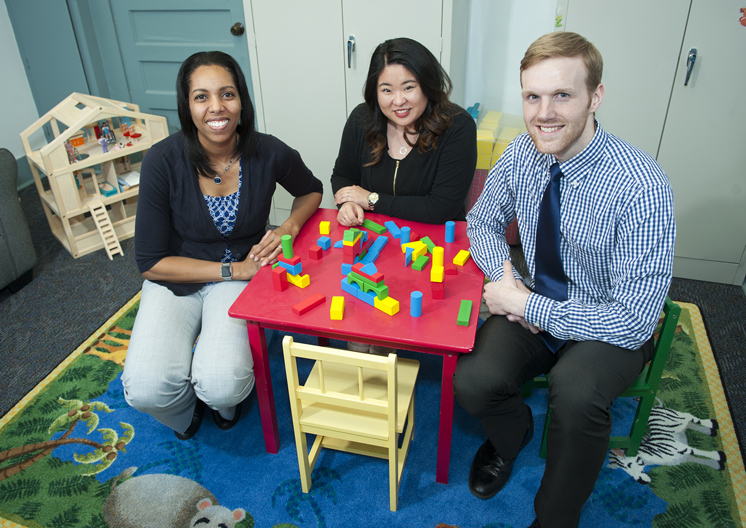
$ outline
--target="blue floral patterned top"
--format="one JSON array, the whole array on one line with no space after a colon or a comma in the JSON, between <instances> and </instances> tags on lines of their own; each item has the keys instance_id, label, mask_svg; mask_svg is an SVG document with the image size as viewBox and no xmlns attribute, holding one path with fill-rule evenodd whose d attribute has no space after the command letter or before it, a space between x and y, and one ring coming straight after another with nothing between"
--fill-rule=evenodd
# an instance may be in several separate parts
<instances>
[{"instance_id":1,"label":"blue floral patterned top","mask_svg":"<svg viewBox=\"0 0 746 528\"><path fill-rule=\"evenodd\" d=\"M210 214L218 230L224 238L228 238L235 224L238 209L239 199L242 182L242 171L239 159L239 172L238 191L227 196L213 196L203 195L207 204ZM221 262L235 262L236 260L229 248L226 248L224 253L221 258Z\"/></svg>"}]
</instances>

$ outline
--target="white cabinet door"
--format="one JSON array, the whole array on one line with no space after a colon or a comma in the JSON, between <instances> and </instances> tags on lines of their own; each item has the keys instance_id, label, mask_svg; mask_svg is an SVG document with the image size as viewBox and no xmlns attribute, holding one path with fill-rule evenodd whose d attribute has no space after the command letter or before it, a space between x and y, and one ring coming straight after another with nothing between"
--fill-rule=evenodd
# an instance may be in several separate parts
<instances>
[{"instance_id":1,"label":"white cabinet door","mask_svg":"<svg viewBox=\"0 0 746 528\"><path fill-rule=\"evenodd\" d=\"M682 38L685 30L690 0L630 0L622 2L615 0L570 0L567 9L565 29L583 35L598 48L604 59L603 82L606 92L597 116L601 124L607 131L644 150L652 156L656 157L664 124Z\"/></svg>"},{"instance_id":2,"label":"white cabinet door","mask_svg":"<svg viewBox=\"0 0 746 528\"><path fill-rule=\"evenodd\" d=\"M744 167L746 106L743 102L746 70L743 65L746 48L746 28L739 21L744 3L740 0L725 0L719 1L693 0L676 76L658 159L671 181L674 192L677 226L675 273L679 276L741 285L744 279L743 259L746 246L746 171ZM687 55L692 48L697 48L697 56L689 82L685 87Z\"/></svg>"},{"instance_id":3,"label":"white cabinet door","mask_svg":"<svg viewBox=\"0 0 746 528\"><path fill-rule=\"evenodd\" d=\"M347 115L363 100L363 87L366 79L372 53L378 44L388 39L400 37L409 37L425 45L440 61L442 45L443 1L426 0L388 1L370 2L358 0L344 0L343 15L344 27L343 44L346 50L348 37L353 37L355 41L355 49L349 62L346 53L344 59L347 93Z\"/></svg>"}]
</instances>

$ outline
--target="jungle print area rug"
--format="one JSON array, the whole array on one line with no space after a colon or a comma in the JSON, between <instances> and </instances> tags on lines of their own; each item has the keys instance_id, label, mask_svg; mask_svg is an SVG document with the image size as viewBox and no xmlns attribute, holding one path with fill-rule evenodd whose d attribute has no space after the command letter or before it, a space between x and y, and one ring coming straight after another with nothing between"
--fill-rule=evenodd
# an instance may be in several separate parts
<instances>
[{"instance_id":1,"label":"jungle print area rug","mask_svg":"<svg viewBox=\"0 0 746 528\"><path fill-rule=\"evenodd\" d=\"M128 407L123 397L120 377L139 300L137 295L105 324L0 421L0 527L56 528L141 527L338 528L401 527L524 528L533 521L533 501L545 464L539 456L540 433L517 459L509 485L493 499L484 502L470 495L466 484L471 459L484 437L476 420L456 406L449 484L435 483L435 468L441 363L438 357L400 351L401 356L416 357L422 364L417 390L416 433L404 471L397 512L389 512L386 461L339 453L322 451L309 495L301 492L279 333L267 332L281 443L277 456L265 453L255 395L247 399L240 423L230 431L219 431L208 414L195 438L183 442L151 418ZM697 306L682 303L682 314L647 435L637 457L625 458L622 452L611 452L581 517L582 527L738 527L745 518L746 474L718 373ZM612 408L616 434L631 423L633 405L620 398ZM537 389L529 399L537 425L544 422L547 392ZM315 342L315 338L296 336L299 341Z\"/></svg>"}]
</instances>

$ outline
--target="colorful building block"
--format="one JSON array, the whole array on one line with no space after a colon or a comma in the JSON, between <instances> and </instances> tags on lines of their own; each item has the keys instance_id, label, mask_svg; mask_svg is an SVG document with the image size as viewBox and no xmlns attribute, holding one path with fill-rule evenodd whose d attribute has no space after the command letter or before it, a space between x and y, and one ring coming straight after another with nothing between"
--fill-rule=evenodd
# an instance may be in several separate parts
<instances>
[{"instance_id":1,"label":"colorful building block","mask_svg":"<svg viewBox=\"0 0 746 528\"><path fill-rule=\"evenodd\" d=\"M443 300L445 297L445 290L443 282L431 282L431 291L433 299Z\"/></svg>"},{"instance_id":2,"label":"colorful building block","mask_svg":"<svg viewBox=\"0 0 746 528\"><path fill-rule=\"evenodd\" d=\"M410 297L410 316L415 317L420 317L422 313L422 300L423 296L422 292L418 291L412 291Z\"/></svg>"},{"instance_id":3,"label":"colorful building block","mask_svg":"<svg viewBox=\"0 0 746 528\"><path fill-rule=\"evenodd\" d=\"M411 247L414 251L413 258L417 259L417 258L426 254L427 252L427 246L421 241L416 241L405 244L402 244L402 252L406 254L406 248Z\"/></svg>"},{"instance_id":4,"label":"colorful building block","mask_svg":"<svg viewBox=\"0 0 746 528\"><path fill-rule=\"evenodd\" d=\"M458 271L455 264L451 263L445 263L445 275L458 275Z\"/></svg>"},{"instance_id":5,"label":"colorful building block","mask_svg":"<svg viewBox=\"0 0 746 528\"><path fill-rule=\"evenodd\" d=\"M401 244L405 244L410 242L410 235L411 229L407 226L405 226L401 228L400 233L400 242Z\"/></svg>"},{"instance_id":6,"label":"colorful building block","mask_svg":"<svg viewBox=\"0 0 746 528\"><path fill-rule=\"evenodd\" d=\"M302 272L302 263L300 257L292 257L288 258L283 255L278 255L278 261L279 265L286 269L290 275L300 275Z\"/></svg>"},{"instance_id":7,"label":"colorful building block","mask_svg":"<svg viewBox=\"0 0 746 528\"><path fill-rule=\"evenodd\" d=\"M431 274L430 276L431 282L444 282L444 266L435 266L434 263L431 269Z\"/></svg>"},{"instance_id":8,"label":"colorful building block","mask_svg":"<svg viewBox=\"0 0 746 528\"><path fill-rule=\"evenodd\" d=\"M374 262L378 257L388 241L388 237L384 236L378 236L375 241L371 244L366 253L362 256L360 260L365 264L369 264Z\"/></svg>"},{"instance_id":9,"label":"colorful building block","mask_svg":"<svg viewBox=\"0 0 746 528\"><path fill-rule=\"evenodd\" d=\"M454 257L453 262L455 264L461 266L463 266L469 258L470 256L470 252L466 250L460 250L458 254Z\"/></svg>"},{"instance_id":10,"label":"colorful building block","mask_svg":"<svg viewBox=\"0 0 746 528\"><path fill-rule=\"evenodd\" d=\"M283 254L285 258L289 259L293 258L294 254L292 244L292 237L287 234L281 237L281 242Z\"/></svg>"},{"instance_id":11,"label":"colorful building block","mask_svg":"<svg viewBox=\"0 0 746 528\"><path fill-rule=\"evenodd\" d=\"M286 290L288 288L287 271L285 268L279 266L272 269L272 273L273 285L274 289L281 292Z\"/></svg>"},{"instance_id":12,"label":"colorful building block","mask_svg":"<svg viewBox=\"0 0 746 528\"><path fill-rule=\"evenodd\" d=\"M298 287L303 288L307 287L310 283L310 278L307 274L303 275L293 275L288 272L287 277L288 282Z\"/></svg>"},{"instance_id":13,"label":"colorful building block","mask_svg":"<svg viewBox=\"0 0 746 528\"><path fill-rule=\"evenodd\" d=\"M469 321L473 302L470 300L461 300L460 306L457 319L457 324L461 326L469 326Z\"/></svg>"},{"instance_id":14,"label":"colorful building block","mask_svg":"<svg viewBox=\"0 0 746 528\"><path fill-rule=\"evenodd\" d=\"M328 221L321 221L319 225L319 231L321 235L329 235L330 233L330 222Z\"/></svg>"},{"instance_id":15,"label":"colorful building block","mask_svg":"<svg viewBox=\"0 0 746 528\"><path fill-rule=\"evenodd\" d=\"M327 250L330 249L331 245L331 241L329 237L327 236L322 236L317 239L317 245L323 249L323 250Z\"/></svg>"},{"instance_id":16,"label":"colorful building block","mask_svg":"<svg viewBox=\"0 0 746 528\"><path fill-rule=\"evenodd\" d=\"M297 315L302 315L319 305L324 303L326 298L323 294L317 293L312 295L304 300L296 304L292 308L293 312Z\"/></svg>"},{"instance_id":17,"label":"colorful building block","mask_svg":"<svg viewBox=\"0 0 746 528\"><path fill-rule=\"evenodd\" d=\"M445 224L445 239L446 243L453 243L455 238L455 221L447 221Z\"/></svg>"},{"instance_id":18,"label":"colorful building block","mask_svg":"<svg viewBox=\"0 0 746 528\"><path fill-rule=\"evenodd\" d=\"M427 236L420 238L419 240L426 245L428 252L432 253L433 250L435 246L435 243Z\"/></svg>"},{"instance_id":19,"label":"colorful building block","mask_svg":"<svg viewBox=\"0 0 746 528\"><path fill-rule=\"evenodd\" d=\"M401 235L401 231L394 221L388 221L384 223L385 226L391 234L395 239L399 239Z\"/></svg>"},{"instance_id":20,"label":"colorful building block","mask_svg":"<svg viewBox=\"0 0 746 528\"><path fill-rule=\"evenodd\" d=\"M405 267L409 266L412 261L414 251L413 248L409 247L407 249L406 247L405 260Z\"/></svg>"},{"instance_id":21,"label":"colorful building block","mask_svg":"<svg viewBox=\"0 0 746 528\"><path fill-rule=\"evenodd\" d=\"M363 222L363 227L364 227L380 235L386 231L386 228L383 226L366 218L365 218Z\"/></svg>"},{"instance_id":22,"label":"colorful building block","mask_svg":"<svg viewBox=\"0 0 746 528\"><path fill-rule=\"evenodd\" d=\"M344 313L345 300L343 296L333 296L331 305L330 310L330 319L335 320L342 320Z\"/></svg>"},{"instance_id":23,"label":"colorful building block","mask_svg":"<svg viewBox=\"0 0 746 528\"><path fill-rule=\"evenodd\" d=\"M383 299L380 299L374 296L374 305L375 307L391 316L395 315L399 310L399 302L391 297L387 297Z\"/></svg>"},{"instance_id":24,"label":"colorful building block","mask_svg":"<svg viewBox=\"0 0 746 528\"><path fill-rule=\"evenodd\" d=\"M320 260L322 256L323 252L322 248L316 245L309 247L309 257L314 260Z\"/></svg>"},{"instance_id":25,"label":"colorful building block","mask_svg":"<svg viewBox=\"0 0 746 528\"><path fill-rule=\"evenodd\" d=\"M412 268L418 271L422 271L422 270L427 264L429 260L429 257L422 255L415 260L414 264L412 264Z\"/></svg>"},{"instance_id":26,"label":"colorful building block","mask_svg":"<svg viewBox=\"0 0 746 528\"><path fill-rule=\"evenodd\" d=\"M444 267L444 251L443 247L436 246L431 249L433 264L434 267Z\"/></svg>"}]
</instances>

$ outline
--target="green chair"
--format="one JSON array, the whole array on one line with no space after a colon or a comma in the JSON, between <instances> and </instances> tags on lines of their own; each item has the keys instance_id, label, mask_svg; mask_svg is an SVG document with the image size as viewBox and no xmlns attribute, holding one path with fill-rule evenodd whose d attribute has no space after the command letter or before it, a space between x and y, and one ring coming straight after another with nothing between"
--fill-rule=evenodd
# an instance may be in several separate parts
<instances>
[{"instance_id":1,"label":"green chair","mask_svg":"<svg viewBox=\"0 0 746 528\"><path fill-rule=\"evenodd\" d=\"M654 405L662 374L665 367L681 311L681 307L666 297L663 313L663 318L654 347L653 357L632 384L620 397L639 398L636 413L628 436L610 436L609 449L617 448L626 450L626 457L636 456L652 409ZM524 397L529 397L533 389L548 388L548 375L540 375L522 385L521 392ZM551 416L551 409L547 408L540 451L540 458L546 458L547 434Z\"/></svg>"}]
</instances>

